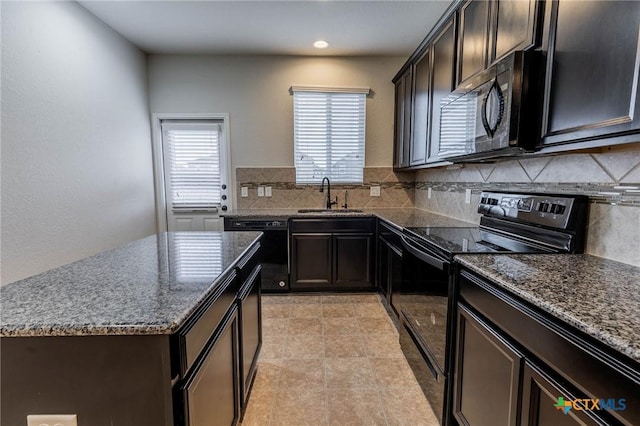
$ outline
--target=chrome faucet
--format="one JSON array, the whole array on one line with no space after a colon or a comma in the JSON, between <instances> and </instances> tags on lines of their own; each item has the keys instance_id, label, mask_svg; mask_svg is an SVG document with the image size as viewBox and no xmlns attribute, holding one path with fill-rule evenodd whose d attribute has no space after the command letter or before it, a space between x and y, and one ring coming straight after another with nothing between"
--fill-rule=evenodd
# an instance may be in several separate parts
<instances>
[{"instance_id":1,"label":"chrome faucet","mask_svg":"<svg viewBox=\"0 0 640 426\"><path fill-rule=\"evenodd\" d=\"M331 195L330 190L331 190L330 181L328 177L323 177L320 189L319 191L322 193L324 192L324 183L326 179L327 185L327 192L326 209L330 210L332 207L332 205L337 204L337 199L336 201L332 201L331 199Z\"/></svg>"}]
</instances>

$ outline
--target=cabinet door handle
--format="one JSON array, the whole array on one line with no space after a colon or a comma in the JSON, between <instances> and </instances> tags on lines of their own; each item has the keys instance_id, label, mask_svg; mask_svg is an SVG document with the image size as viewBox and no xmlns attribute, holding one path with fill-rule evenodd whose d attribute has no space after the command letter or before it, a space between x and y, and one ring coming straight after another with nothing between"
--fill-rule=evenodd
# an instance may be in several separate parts
<instances>
[{"instance_id":1,"label":"cabinet door handle","mask_svg":"<svg viewBox=\"0 0 640 426\"><path fill-rule=\"evenodd\" d=\"M492 138L494 135L502 120L504 113L504 96L499 86L496 78L490 88L483 100L481 116L483 126L488 136ZM496 114L494 118L493 114Z\"/></svg>"}]
</instances>

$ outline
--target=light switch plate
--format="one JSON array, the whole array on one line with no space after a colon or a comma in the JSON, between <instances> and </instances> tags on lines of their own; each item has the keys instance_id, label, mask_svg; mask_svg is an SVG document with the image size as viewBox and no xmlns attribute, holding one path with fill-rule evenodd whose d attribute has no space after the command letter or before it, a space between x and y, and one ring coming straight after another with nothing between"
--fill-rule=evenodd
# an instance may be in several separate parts
<instances>
[{"instance_id":1,"label":"light switch plate","mask_svg":"<svg viewBox=\"0 0 640 426\"><path fill-rule=\"evenodd\" d=\"M428 199L431 199L432 197L432 188L430 187L428 187L427 194Z\"/></svg>"},{"instance_id":2,"label":"light switch plate","mask_svg":"<svg viewBox=\"0 0 640 426\"><path fill-rule=\"evenodd\" d=\"M379 197L380 195L380 186L371 186L370 189L370 196L374 197Z\"/></svg>"},{"instance_id":3,"label":"light switch plate","mask_svg":"<svg viewBox=\"0 0 640 426\"><path fill-rule=\"evenodd\" d=\"M259 186L257 190L258 196L259 197L264 197L265 195L265 188L263 186Z\"/></svg>"},{"instance_id":4,"label":"light switch plate","mask_svg":"<svg viewBox=\"0 0 640 426\"><path fill-rule=\"evenodd\" d=\"M241 197L248 197L248 187L241 187Z\"/></svg>"},{"instance_id":5,"label":"light switch plate","mask_svg":"<svg viewBox=\"0 0 640 426\"><path fill-rule=\"evenodd\" d=\"M471 202L471 196L472 192L471 189L466 189L465 196L465 202L466 204L470 204Z\"/></svg>"},{"instance_id":6,"label":"light switch plate","mask_svg":"<svg viewBox=\"0 0 640 426\"><path fill-rule=\"evenodd\" d=\"M66 414L68 415L55 414L57 415L27 415L27 426L77 426L77 415L73 414L73 415Z\"/></svg>"},{"instance_id":7,"label":"light switch plate","mask_svg":"<svg viewBox=\"0 0 640 426\"><path fill-rule=\"evenodd\" d=\"M272 195L272 187L268 186L266 187L265 188L265 196L267 197L271 197Z\"/></svg>"}]
</instances>

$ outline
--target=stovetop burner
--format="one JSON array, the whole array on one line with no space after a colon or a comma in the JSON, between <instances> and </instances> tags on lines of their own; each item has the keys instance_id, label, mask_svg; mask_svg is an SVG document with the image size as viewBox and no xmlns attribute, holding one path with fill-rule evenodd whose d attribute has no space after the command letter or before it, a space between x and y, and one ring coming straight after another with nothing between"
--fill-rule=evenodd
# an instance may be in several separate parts
<instances>
[{"instance_id":1,"label":"stovetop burner","mask_svg":"<svg viewBox=\"0 0 640 426\"><path fill-rule=\"evenodd\" d=\"M500 248L496 246L492 247L488 245L484 244L481 233L478 227L467 227L463 228L447 227L420 227L418 228L407 228L407 230L423 240L424 242L432 244L444 251L450 253L477 252L487 252L500 251Z\"/></svg>"},{"instance_id":2,"label":"stovetop burner","mask_svg":"<svg viewBox=\"0 0 640 426\"><path fill-rule=\"evenodd\" d=\"M446 257L452 257L457 254L468 253L491 253L508 252L512 253L581 252L583 247L584 226L586 218L587 198L582 196L562 196L542 194L522 194L491 192L482 192L478 212L482 214L479 227L422 227L404 228L405 238L411 239L415 244L433 252L437 252Z\"/></svg>"}]
</instances>

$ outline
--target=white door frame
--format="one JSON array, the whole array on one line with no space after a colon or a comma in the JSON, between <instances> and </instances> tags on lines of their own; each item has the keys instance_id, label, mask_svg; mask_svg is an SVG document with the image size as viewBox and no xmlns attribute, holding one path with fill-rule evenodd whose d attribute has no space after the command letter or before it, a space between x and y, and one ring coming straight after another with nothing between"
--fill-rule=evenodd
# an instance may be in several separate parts
<instances>
[{"instance_id":1,"label":"white door frame","mask_svg":"<svg viewBox=\"0 0 640 426\"><path fill-rule=\"evenodd\" d=\"M158 232L166 232L168 228L167 223L167 213L166 198L164 176L161 120L186 119L210 119L223 121L222 154L221 160L226 162L229 175L228 190L227 192L229 209L233 209L235 205L234 195L235 193L235 179L233 171L231 167L231 156L229 118L229 113L152 113L152 147L154 178L156 201L157 224Z\"/></svg>"}]
</instances>

